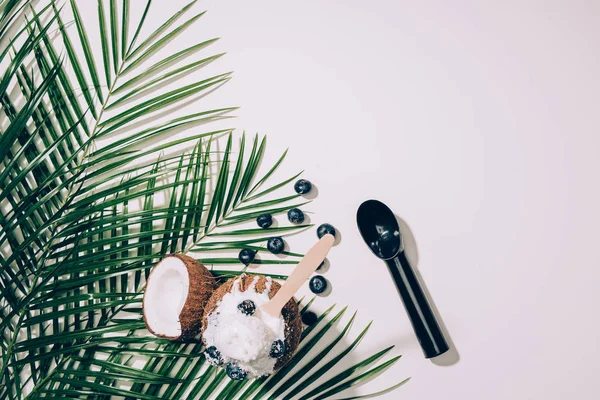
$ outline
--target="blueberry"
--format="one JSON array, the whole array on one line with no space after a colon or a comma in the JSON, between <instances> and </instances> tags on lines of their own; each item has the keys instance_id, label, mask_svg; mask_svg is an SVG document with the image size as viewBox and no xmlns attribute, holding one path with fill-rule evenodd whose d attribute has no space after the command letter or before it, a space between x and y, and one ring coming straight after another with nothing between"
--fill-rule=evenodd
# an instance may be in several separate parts
<instances>
[{"instance_id":1,"label":"blueberry","mask_svg":"<svg viewBox=\"0 0 600 400\"><path fill-rule=\"evenodd\" d=\"M316 294L320 294L324 292L327 288L328 284L326 279L323 276L317 275L310 279L309 286L311 291Z\"/></svg>"},{"instance_id":2,"label":"blueberry","mask_svg":"<svg viewBox=\"0 0 600 400\"><path fill-rule=\"evenodd\" d=\"M222 365L223 364L223 360L221 354L218 349L214 346L209 346L211 347L206 348L204 353L208 362L213 365L218 366Z\"/></svg>"},{"instance_id":3,"label":"blueberry","mask_svg":"<svg viewBox=\"0 0 600 400\"><path fill-rule=\"evenodd\" d=\"M319 239L320 239L327 234L332 234L335 238L336 234L336 229L331 225L327 223L320 225L317 229L317 235Z\"/></svg>"},{"instance_id":4,"label":"blueberry","mask_svg":"<svg viewBox=\"0 0 600 400\"><path fill-rule=\"evenodd\" d=\"M254 314L256 309L256 306L254 302L250 300L243 300L237 307L238 309L242 314L250 316Z\"/></svg>"},{"instance_id":5,"label":"blueberry","mask_svg":"<svg viewBox=\"0 0 600 400\"><path fill-rule=\"evenodd\" d=\"M315 324L316 323L318 319L317 315L313 312L309 311L302 313L302 322L306 325L310 326Z\"/></svg>"},{"instance_id":6,"label":"blueberry","mask_svg":"<svg viewBox=\"0 0 600 400\"><path fill-rule=\"evenodd\" d=\"M309 181L304 179L300 179L295 183L294 188L297 194L306 194L310 192L312 188L312 183Z\"/></svg>"},{"instance_id":7,"label":"blueberry","mask_svg":"<svg viewBox=\"0 0 600 400\"><path fill-rule=\"evenodd\" d=\"M318 271L322 270L325 266L327 261L325 259L319 266L317 269L317 271Z\"/></svg>"},{"instance_id":8,"label":"blueberry","mask_svg":"<svg viewBox=\"0 0 600 400\"><path fill-rule=\"evenodd\" d=\"M303 223L305 218L304 214L301 210L297 208L290 209L287 214L289 221L295 224L299 224Z\"/></svg>"},{"instance_id":9,"label":"blueberry","mask_svg":"<svg viewBox=\"0 0 600 400\"><path fill-rule=\"evenodd\" d=\"M266 213L258 216L256 221L257 221L258 226L264 229L265 229L269 228L272 224L273 220L271 214Z\"/></svg>"},{"instance_id":10,"label":"blueberry","mask_svg":"<svg viewBox=\"0 0 600 400\"><path fill-rule=\"evenodd\" d=\"M280 237L272 237L268 239L267 243L267 247L268 251L274 254L281 254L284 250L284 242L282 238Z\"/></svg>"},{"instance_id":11,"label":"blueberry","mask_svg":"<svg viewBox=\"0 0 600 400\"><path fill-rule=\"evenodd\" d=\"M272 345L269 354L271 358L280 358L284 356L285 354L285 343L281 340L277 340L272 343Z\"/></svg>"},{"instance_id":12,"label":"blueberry","mask_svg":"<svg viewBox=\"0 0 600 400\"><path fill-rule=\"evenodd\" d=\"M249 249L242 249L240 252L238 257L239 261L245 265L249 265L250 264L254 261L256 253L253 250Z\"/></svg>"},{"instance_id":13,"label":"blueberry","mask_svg":"<svg viewBox=\"0 0 600 400\"><path fill-rule=\"evenodd\" d=\"M247 374L247 372L245 371L237 365L236 364L228 363L226 366L226 372L229 377L233 380L242 380L246 378Z\"/></svg>"}]
</instances>

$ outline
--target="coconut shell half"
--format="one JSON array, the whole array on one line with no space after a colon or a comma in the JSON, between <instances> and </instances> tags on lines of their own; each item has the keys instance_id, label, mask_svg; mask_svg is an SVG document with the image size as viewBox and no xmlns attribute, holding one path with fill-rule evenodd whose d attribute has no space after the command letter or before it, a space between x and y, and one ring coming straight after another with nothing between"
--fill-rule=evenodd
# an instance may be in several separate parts
<instances>
[{"instance_id":1,"label":"coconut shell half","mask_svg":"<svg viewBox=\"0 0 600 400\"><path fill-rule=\"evenodd\" d=\"M282 310L282 314L285 324L285 347L287 350L284 356L277 361L274 369L279 369L291 360L300 342L303 327L301 318L296 299L292 298L286 304ZM203 325L202 332L207 325L208 316L216 309L222 299L227 293L231 292L235 281L239 281L239 290L244 293L252 284L255 279L257 279L255 289L258 293L264 293L267 287L267 278L263 276L248 274L228 280L216 289L206 305L204 313L202 325ZM277 282L272 280L269 295L271 299L282 286Z\"/></svg>"},{"instance_id":2,"label":"coconut shell half","mask_svg":"<svg viewBox=\"0 0 600 400\"><path fill-rule=\"evenodd\" d=\"M204 309L207 303L217 286L217 282L211 273L204 265L192 258L181 254L172 254L163 258L157 265L153 267L147 280L143 300L143 313L144 321L149 331L156 336L173 340L179 340L195 338L200 334Z\"/></svg>"}]
</instances>

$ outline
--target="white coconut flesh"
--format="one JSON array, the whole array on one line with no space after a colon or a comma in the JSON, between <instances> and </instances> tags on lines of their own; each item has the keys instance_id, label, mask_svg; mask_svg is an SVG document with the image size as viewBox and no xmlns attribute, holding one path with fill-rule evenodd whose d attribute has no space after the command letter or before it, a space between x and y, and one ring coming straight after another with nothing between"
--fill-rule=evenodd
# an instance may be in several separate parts
<instances>
[{"instance_id":1,"label":"white coconut flesh","mask_svg":"<svg viewBox=\"0 0 600 400\"><path fill-rule=\"evenodd\" d=\"M189 290L189 276L187 268L183 261L177 257L167 257L154 267L151 273L150 278L145 289L144 310L146 321L149 327L155 334L170 337L179 337L182 333L181 323L179 317L187 299Z\"/></svg>"}]
</instances>

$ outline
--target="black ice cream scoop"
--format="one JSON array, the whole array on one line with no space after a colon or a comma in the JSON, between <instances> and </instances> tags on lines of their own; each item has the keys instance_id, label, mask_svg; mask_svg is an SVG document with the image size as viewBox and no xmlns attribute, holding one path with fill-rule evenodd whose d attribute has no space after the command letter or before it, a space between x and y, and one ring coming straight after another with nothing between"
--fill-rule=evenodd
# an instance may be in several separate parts
<instances>
[{"instance_id":1,"label":"black ice cream scoop","mask_svg":"<svg viewBox=\"0 0 600 400\"><path fill-rule=\"evenodd\" d=\"M402 299L417 337L420 343L426 358L431 358L445 353L449 348L438 323L414 271L408 261L404 252L400 229L395 215L386 205L376 200L368 200L359 207L357 214L357 222L359 230L364 240L375 255L386 262Z\"/></svg>"}]
</instances>

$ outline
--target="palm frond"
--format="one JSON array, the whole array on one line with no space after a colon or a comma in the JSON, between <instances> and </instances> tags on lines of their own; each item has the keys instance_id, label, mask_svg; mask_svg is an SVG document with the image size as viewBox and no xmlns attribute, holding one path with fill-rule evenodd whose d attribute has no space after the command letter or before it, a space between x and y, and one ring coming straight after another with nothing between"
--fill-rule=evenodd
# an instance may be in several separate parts
<instances>
[{"instance_id":1,"label":"palm frond","mask_svg":"<svg viewBox=\"0 0 600 400\"><path fill-rule=\"evenodd\" d=\"M284 259L270 257L265 250L266 237L275 233L287 236L301 233L312 225L285 225L267 230L253 228L252 222L261 213L281 214L292 207L307 207L310 203L292 192L290 184L299 174L271 183L286 157L287 150L272 165L263 167L266 137L234 135L231 128L197 130L183 137L173 137L177 132L228 117L237 107L221 107L160 118L164 109L174 111L191 98L195 101L229 80L231 72L204 77L182 86L178 79L222 58L222 53L198 56L218 40L213 38L173 52L150 64L157 51L196 23L205 12L192 13L193 0L144 38L142 27L151 8L148 0L140 18L131 18L129 1L97 0L97 21L85 21L75 0L64 6L54 1L40 7L23 0L4 0L0 5L0 106L6 121L0 127L0 398L16 399L53 398L109 399L113 396L140 399L272 398L327 397L361 384L397 361L397 357L367 369L392 349L388 348L324 381L322 375L335 370L364 337L370 324L335 357L331 355L350 331L354 315L331 340L331 331L345 314L346 307L329 319L333 307L321 314L316 325L305 330L301 347L293 361L270 378L235 383L204 361L201 342L174 343L148 335L141 316L141 294L151 267L167 253L185 251L212 268L218 280L242 274L235 255L244 246L262 253L256 264L279 265L278 273L265 275L282 280L303 254L287 251ZM100 39L100 46L92 46L89 36L93 31ZM164 92L157 89L168 81L176 86ZM317 344L324 347L313 355ZM313 300L303 307L305 313Z\"/></svg>"}]
</instances>

